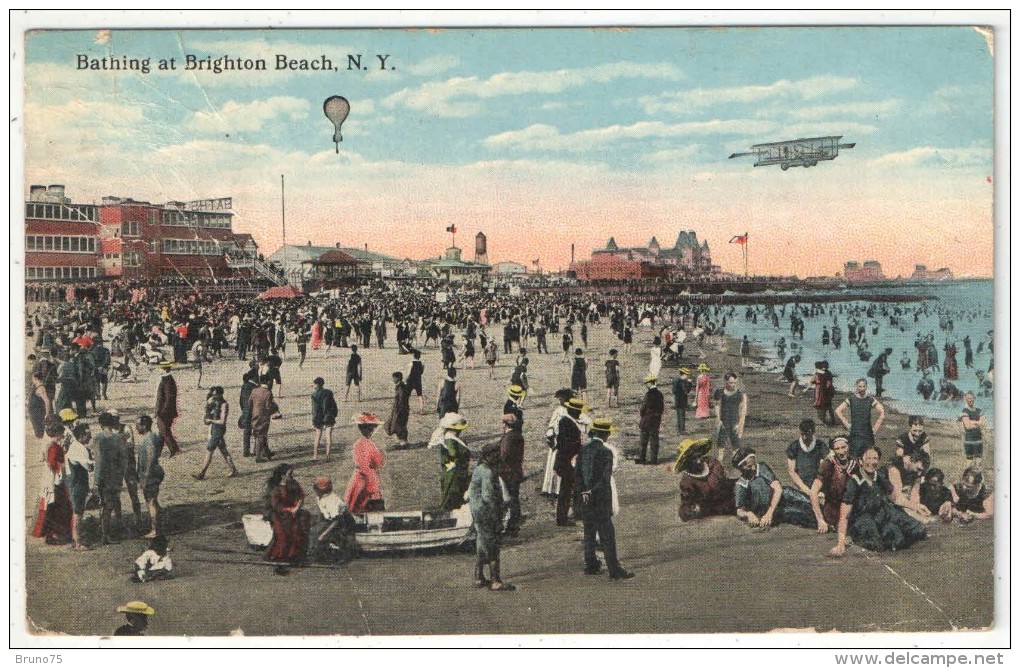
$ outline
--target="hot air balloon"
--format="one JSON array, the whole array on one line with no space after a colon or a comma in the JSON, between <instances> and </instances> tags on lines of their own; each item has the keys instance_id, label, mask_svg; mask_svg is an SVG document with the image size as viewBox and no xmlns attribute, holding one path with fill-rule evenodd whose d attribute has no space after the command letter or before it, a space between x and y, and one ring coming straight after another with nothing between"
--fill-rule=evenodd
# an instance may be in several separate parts
<instances>
[{"instance_id":1,"label":"hot air balloon","mask_svg":"<svg viewBox=\"0 0 1020 668\"><path fill-rule=\"evenodd\" d=\"M335 128L333 139L336 149L337 154L339 151L339 144L342 140L341 127L350 112L350 104L348 100L341 96L331 96L324 101L323 108L324 112L327 118L334 124Z\"/></svg>"}]
</instances>

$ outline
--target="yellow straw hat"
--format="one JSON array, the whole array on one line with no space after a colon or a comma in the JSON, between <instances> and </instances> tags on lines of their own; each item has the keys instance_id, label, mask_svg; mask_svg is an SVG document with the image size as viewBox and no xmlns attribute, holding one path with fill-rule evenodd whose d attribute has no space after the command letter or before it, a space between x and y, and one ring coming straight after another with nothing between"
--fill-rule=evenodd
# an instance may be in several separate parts
<instances>
[{"instance_id":1,"label":"yellow straw hat","mask_svg":"<svg viewBox=\"0 0 1020 668\"><path fill-rule=\"evenodd\" d=\"M678 456L673 468L675 474L683 471L690 459L698 456L703 457L707 455L711 450L713 442L711 438L702 438L700 439L687 439L681 442L678 447Z\"/></svg>"}]
</instances>

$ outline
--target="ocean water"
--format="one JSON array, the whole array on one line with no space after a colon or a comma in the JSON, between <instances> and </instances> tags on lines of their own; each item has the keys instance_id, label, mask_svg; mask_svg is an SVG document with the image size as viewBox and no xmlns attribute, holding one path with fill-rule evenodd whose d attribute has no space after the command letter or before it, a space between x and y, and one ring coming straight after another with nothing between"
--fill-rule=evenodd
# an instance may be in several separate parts
<instances>
[{"instance_id":1,"label":"ocean water","mask_svg":"<svg viewBox=\"0 0 1020 668\"><path fill-rule=\"evenodd\" d=\"M906 413L946 419L958 418L963 401L924 401L916 388L923 375L916 369L917 351L914 344L918 335L934 334L934 346L938 356L939 368L929 370L937 391L943 375L946 341L954 341L957 349L958 380L951 381L961 392L974 391L977 405L985 413L990 428L994 418L993 397L984 396L976 371L987 372L994 359L989 344L994 324L994 289L992 280L897 286L893 288L863 288L814 294L869 295L877 292L900 295L923 295L935 298L926 301L898 303L857 300L823 305L824 313L812 316L801 315L804 321L803 339L793 337L790 330L791 303L783 314L778 306L779 328L763 316L766 307L757 307L758 323L746 321L746 307L727 308L726 333L739 339L745 335L766 352L762 368L780 373L788 357L796 352L802 356L796 370L802 380L811 376L816 361L829 360L831 370L836 376L837 402L842 401L841 395L851 391L857 378L866 378L873 359L887 347L894 349L889 358L890 373L884 379L884 398L896 400L896 409ZM867 346L874 356L868 361L861 361L854 346L849 345L847 330L851 318L866 326ZM822 345L822 326L832 328L834 317L842 331L841 349ZM972 369L966 367L963 339L969 335L974 356ZM784 336L787 343L785 355L779 358L776 342ZM900 361L905 351L910 359L910 369L902 370ZM869 379L869 389L874 390L874 379ZM948 329L947 319L952 321L952 331ZM899 321L896 325L890 324L893 317ZM877 323L878 332L871 331Z\"/></svg>"}]
</instances>

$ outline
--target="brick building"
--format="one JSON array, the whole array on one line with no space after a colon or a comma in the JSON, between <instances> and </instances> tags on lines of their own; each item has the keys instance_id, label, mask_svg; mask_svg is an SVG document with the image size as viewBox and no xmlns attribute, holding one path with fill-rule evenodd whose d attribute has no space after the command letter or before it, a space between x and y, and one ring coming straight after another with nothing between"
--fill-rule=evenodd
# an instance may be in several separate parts
<instances>
[{"instance_id":1,"label":"brick building","mask_svg":"<svg viewBox=\"0 0 1020 668\"><path fill-rule=\"evenodd\" d=\"M699 243L695 231L680 232L674 247L662 247L654 236L646 246L622 247L611 237L604 248L593 250L589 261L575 262L571 267L579 280L620 280L658 278L674 279L705 276L720 271L717 266L712 265L711 254L707 240Z\"/></svg>"},{"instance_id":2,"label":"brick building","mask_svg":"<svg viewBox=\"0 0 1020 668\"><path fill-rule=\"evenodd\" d=\"M76 204L66 197L64 186L58 184L48 186L32 185L25 206L25 255L26 281L86 278L94 278L101 275L101 268L99 264L100 230L98 207L90 204Z\"/></svg>"},{"instance_id":3,"label":"brick building","mask_svg":"<svg viewBox=\"0 0 1020 668\"><path fill-rule=\"evenodd\" d=\"M629 259L613 254L593 254L591 260L574 261L571 266L571 270L579 281L612 281L663 278L666 273L663 267L652 262L636 259Z\"/></svg>"},{"instance_id":4,"label":"brick building","mask_svg":"<svg viewBox=\"0 0 1020 668\"><path fill-rule=\"evenodd\" d=\"M132 278L152 278L162 276L211 277L217 278L251 274L258 249L249 235L235 235L232 229L232 198L226 198L188 202L171 201L164 204L157 204L125 198L109 196L103 198L99 211L102 238L101 263L106 276Z\"/></svg>"},{"instance_id":5,"label":"brick building","mask_svg":"<svg viewBox=\"0 0 1020 668\"><path fill-rule=\"evenodd\" d=\"M867 260L862 264L856 261L847 261L844 265L843 277L846 282L851 283L860 283L875 282L887 280L884 274L880 263L874 260Z\"/></svg>"}]
</instances>

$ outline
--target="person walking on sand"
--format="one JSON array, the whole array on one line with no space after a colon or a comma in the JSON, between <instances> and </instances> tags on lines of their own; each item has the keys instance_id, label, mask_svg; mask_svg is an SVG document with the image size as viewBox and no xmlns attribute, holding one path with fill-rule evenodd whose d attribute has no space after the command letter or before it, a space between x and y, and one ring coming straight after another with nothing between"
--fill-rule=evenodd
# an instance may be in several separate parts
<instances>
[{"instance_id":1,"label":"person walking on sand","mask_svg":"<svg viewBox=\"0 0 1020 668\"><path fill-rule=\"evenodd\" d=\"M711 391L711 380L708 374L711 370L707 364L702 363L698 367L699 374L696 380L696 410L695 419L702 419L711 417L710 399Z\"/></svg>"},{"instance_id":2,"label":"person walking on sand","mask_svg":"<svg viewBox=\"0 0 1020 668\"><path fill-rule=\"evenodd\" d=\"M606 404L607 408L613 406L613 399L615 398L617 407L619 407L620 362L617 358L618 350L614 348L609 350L609 358L605 362L606 392Z\"/></svg>"},{"instance_id":3,"label":"person walking on sand","mask_svg":"<svg viewBox=\"0 0 1020 668\"><path fill-rule=\"evenodd\" d=\"M208 393L205 411L204 423L209 426L207 450L202 468L199 473L192 476L198 480L203 480L212 460L213 453L218 450L231 471L227 475L228 479L239 474L226 445L225 438L229 408L228 402L224 398L224 388L220 386L214 386Z\"/></svg>"},{"instance_id":4,"label":"person walking on sand","mask_svg":"<svg viewBox=\"0 0 1020 668\"><path fill-rule=\"evenodd\" d=\"M408 423L410 412L409 402L410 396L408 386L404 383L402 371L391 374L394 384L394 397L390 414L385 426L387 435L396 437L400 447L408 447Z\"/></svg>"},{"instance_id":5,"label":"person walking on sand","mask_svg":"<svg viewBox=\"0 0 1020 668\"><path fill-rule=\"evenodd\" d=\"M790 384L788 396L791 397L796 397L796 390L800 388L796 372L796 366L800 361L800 355L798 354L790 357L786 362L783 373L783 379Z\"/></svg>"},{"instance_id":6,"label":"person walking on sand","mask_svg":"<svg viewBox=\"0 0 1020 668\"><path fill-rule=\"evenodd\" d=\"M571 380L571 385L573 390L583 401L587 401L587 362L582 348L576 348L572 367Z\"/></svg>"},{"instance_id":7,"label":"person walking on sand","mask_svg":"<svg viewBox=\"0 0 1020 668\"><path fill-rule=\"evenodd\" d=\"M312 417L312 425L315 432L315 438L313 442L313 454L312 461L318 461L318 449L323 436L326 435L325 459L329 462L333 438L333 430L335 426L339 410L334 394L331 390L324 387L324 380L321 376L313 380L314 389L311 395Z\"/></svg>"},{"instance_id":8,"label":"person walking on sand","mask_svg":"<svg viewBox=\"0 0 1020 668\"><path fill-rule=\"evenodd\" d=\"M357 345L351 345L351 354L348 361L346 371L346 388L344 401L348 400L352 382L356 388L356 401L361 402L361 388L360 384L363 377L363 369L361 356L357 353L358 349Z\"/></svg>"},{"instance_id":9,"label":"person walking on sand","mask_svg":"<svg viewBox=\"0 0 1020 668\"><path fill-rule=\"evenodd\" d=\"M152 418L147 415L141 415L136 421L136 431L139 437L137 453L137 466L139 485L148 508L149 514L150 531L143 537L151 539L160 533L161 510L158 498L161 484L165 477L165 473L159 462L163 447L163 441L159 434L152 431Z\"/></svg>"},{"instance_id":10,"label":"person walking on sand","mask_svg":"<svg viewBox=\"0 0 1020 668\"><path fill-rule=\"evenodd\" d=\"M648 376L643 380L647 389L640 410L640 418L639 422L640 434L640 455L635 463L658 465L659 437L662 416L664 412L664 396L657 386L658 378L654 376Z\"/></svg>"},{"instance_id":11,"label":"person walking on sand","mask_svg":"<svg viewBox=\"0 0 1020 668\"><path fill-rule=\"evenodd\" d=\"M849 430L850 456L859 460L866 448L875 444L875 435L880 429L885 417L885 410L883 405L874 397L868 395L868 383L866 379L860 377L855 384L855 391L844 400L836 410L836 416L845 427ZM873 409L878 413L878 417L873 425L871 421L871 414Z\"/></svg>"},{"instance_id":12,"label":"person walking on sand","mask_svg":"<svg viewBox=\"0 0 1020 668\"><path fill-rule=\"evenodd\" d=\"M672 382L671 387L674 400L674 404L678 434L682 435L686 433L686 412L689 402L689 395L695 385L690 380L691 370L685 367L681 367L677 378Z\"/></svg>"},{"instance_id":13,"label":"person walking on sand","mask_svg":"<svg viewBox=\"0 0 1020 668\"><path fill-rule=\"evenodd\" d=\"M749 360L751 352L750 342L747 335L744 335L740 347L740 356L741 360L740 363L742 368L746 368L749 364Z\"/></svg>"},{"instance_id":14,"label":"person walking on sand","mask_svg":"<svg viewBox=\"0 0 1020 668\"><path fill-rule=\"evenodd\" d=\"M345 501L352 514L383 510L384 506L379 471L385 463L385 458L382 452L370 437L382 421L372 413L365 412L353 419L362 437L353 445L353 455L355 468L345 494Z\"/></svg>"},{"instance_id":15,"label":"person walking on sand","mask_svg":"<svg viewBox=\"0 0 1020 668\"><path fill-rule=\"evenodd\" d=\"M499 467L500 443L490 443L482 449L480 461L472 473L468 488L469 503L476 536L476 558L474 587L487 588L491 591L512 591L517 588L511 584L503 582L501 578L500 547L504 503L500 481L497 471ZM484 577L486 565L489 570L489 578Z\"/></svg>"},{"instance_id":16,"label":"person walking on sand","mask_svg":"<svg viewBox=\"0 0 1020 668\"><path fill-rule=\"evenodd\" d=\"M408 392L416 394L418 398L419 414L426 415L423 394L423 377L425 366L421 359L421 350L415 349L412 354L413 359L411 361L407 376L407 384Z\"/></svg>"},{"instance_id":17,"label":"person walking on sand","mask_svg":"<svg viewBox=\"0 0 1020 668\"><path fill-rule=\"evenodd\" d=\"M576 494L575 505L582 519L584 529L583 538L584 574L595 575L602 572L602 565L596 556L596 543L600 542L610 578L614 580L624 580L634 577L634 573L625 569L618 560L615 529L613 524L612 479L614 456L606 442L615 429L610 419L597 419L592 422L588 440L578 453L574 472Z\"/></svg>"},{"instance_id":18,"label":"person walking on sand","mask_svg":"<svg viewBox=\"0 0 1020 668\"><path fill-rule=\"evenodd\" d=\"M748 407L747 393L738 388L737 375L731 371L727 371L724 375L725 387L717 390L715 395L716 407L718 459L724 461L727 444L734 450L740 449Z\"/></svg>"},{"instance_id":19,"label":"person walking on sand","mask_svg":"<svg viewBox=\"0 0 1020 668\"><path fill-rule=\"evenodd\" d=\"M968 465L979 471L981 467L983 455L983 429L986 425L986 419L981 410L975 406L975 396L973 392L967 392L964 396L965 404L958 418L963 427L963 452L968 461Z\"/></svg>"},{"instance_id":20,"label":"person walking on sand","mask_svg":"<svg viewBox=\"0 0 1020 668\"><path fill-rule=\"evenodd\" d=\"M173 367L173 362L161 362L158 366L163 372L157 390L155 411L157 428L163 439L171 458L180 453L181 449L172 431L173 423L179 415L178 406L178 390L176 381L171 372Z\"/></svg>"}]
</instances>

